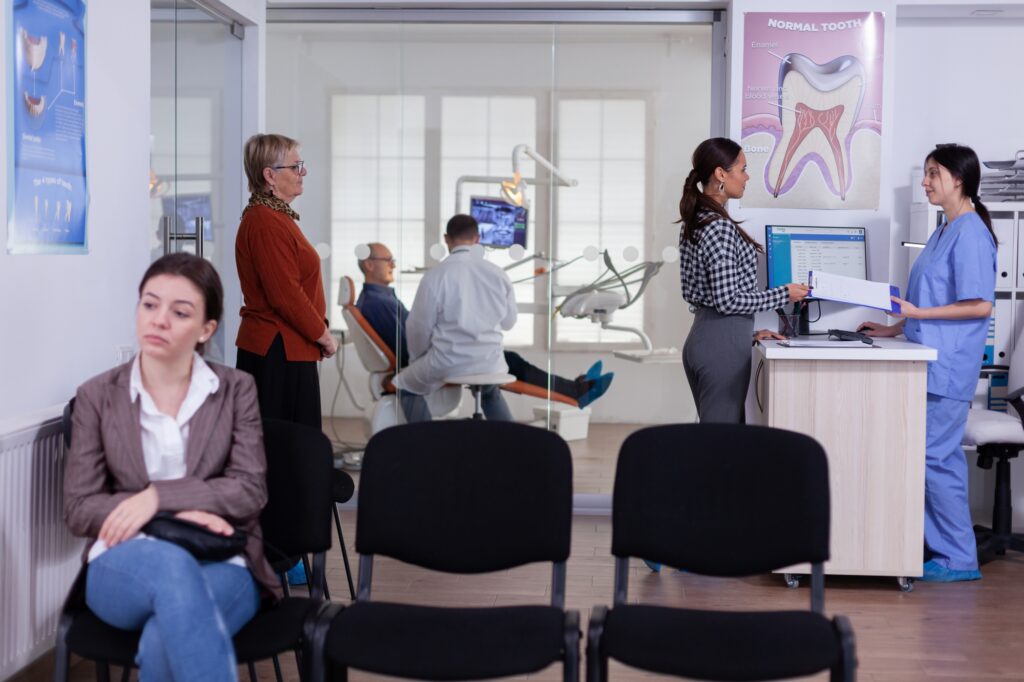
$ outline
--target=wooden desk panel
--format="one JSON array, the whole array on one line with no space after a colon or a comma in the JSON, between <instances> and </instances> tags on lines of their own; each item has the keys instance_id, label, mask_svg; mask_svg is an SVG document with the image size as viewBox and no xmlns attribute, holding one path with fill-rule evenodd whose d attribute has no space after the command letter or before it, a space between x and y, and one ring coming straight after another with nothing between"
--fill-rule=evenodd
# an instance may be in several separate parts
<instances>
[{"instance_id":1,"label":"wooden desk panel","mask_svg":"<svg viewBox=\"0 0 1024 682\"><path fill-rule=\"evenodd\" d=\"M853 575L920 576L922 565L924 489L924 466L927 363L923 361L766 360L761 391L764 424L812 435L825 447L829 461L831 492L831 559L826 565L826 573ZM786 572L808 572L807 568L796 567Z\"/></svg>"}]
</instances>

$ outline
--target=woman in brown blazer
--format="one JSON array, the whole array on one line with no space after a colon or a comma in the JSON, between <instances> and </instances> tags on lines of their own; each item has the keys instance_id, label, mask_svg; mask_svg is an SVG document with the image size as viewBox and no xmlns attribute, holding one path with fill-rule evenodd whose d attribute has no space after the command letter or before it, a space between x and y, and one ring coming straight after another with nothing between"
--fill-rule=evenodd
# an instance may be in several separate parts
<instances>
[{"instance_id":1,"label":"woman in brown blazer","mask_svg":"<svg viewBox=\"0 0 1024 682\"><path fill-rule=\"evenodd\" d=\"M333 356L338 346L327 325L325 300L319 256L298 227L299 215L289 206L301 193L306 172L296 140L277 134L256 134L245 143L244 164L251 196L243 213L236 239L236 261L244 302L241 312L242 319L236 343L238 349L236 366L255 376L262 416L301 423L320 430L321 426L319 378L316 364L320 359Z\"/></svg>"},{"instance_id":2,"label":"woman in brown blazer","mask_svg":"<svg viewBox=\"0 0 1024 682\"><path fill-rule=\"evenodd\" d=\"M136 323L139 352L132 361L90 379L78 389L73 416L73 436L64 479L65 520L73 534L91 539L87 550L86 603L101 619L118 628L142 631L137 659L143 680L232 680L237 676L231 637L257 612L262 596L280 598L280 586L263 554L258 519L267 498L262 430L254 382L247 373L205 362L198 353L219 324L223 297L220 279L207 260L181 253L164 256L149 267L140 284ZM221 562L201 562L177 545L140 534L140 529L158 512L168 512L228 535L237 526L248 533L248 544L240 555Z\"/></svg>"}]
</instances>

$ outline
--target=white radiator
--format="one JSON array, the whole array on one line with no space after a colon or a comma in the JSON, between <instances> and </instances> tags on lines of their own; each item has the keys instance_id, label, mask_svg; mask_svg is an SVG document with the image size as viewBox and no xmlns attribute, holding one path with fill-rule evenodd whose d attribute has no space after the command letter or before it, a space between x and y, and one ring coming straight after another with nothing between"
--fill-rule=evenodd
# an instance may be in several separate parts
<instances>
[{"instance_id":1,"label":"white radiator","mask_svg":"<svg viewBox=\"0 0 1024 682\"><path fill-rule=\"evenodd\" d=\"M0 431L0 680L10 677L52 647L60 610L68 590L79 568L83 541L72 537L62 521L62 484L65 452L59 417L53 418L55 410L50 410L34 423Z\"/></svg>"}]
</instances>

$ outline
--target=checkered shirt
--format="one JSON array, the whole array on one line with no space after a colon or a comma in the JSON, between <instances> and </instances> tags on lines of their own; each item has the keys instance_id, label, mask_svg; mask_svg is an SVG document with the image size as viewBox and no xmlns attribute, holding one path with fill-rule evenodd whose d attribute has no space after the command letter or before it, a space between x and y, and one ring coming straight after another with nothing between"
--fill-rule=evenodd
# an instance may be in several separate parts
<instances>
[{"instance_id":1,"label":"checkered shirt","mask_svg":"<svg viewBox=\"0 0 1024 682\"><path fill-rule=\"evenodd\" d=\"M736 226L722 216L716 216L714 220L703 227L698 234L698 243L694 244L684 238L682 228L680 232L680 277L683 298L693 306L713 308L723 315L750 314L780 307L789 300L785 285L762 291L757 284L756 248L741 237Z\"/></svg>"}]
</instances>

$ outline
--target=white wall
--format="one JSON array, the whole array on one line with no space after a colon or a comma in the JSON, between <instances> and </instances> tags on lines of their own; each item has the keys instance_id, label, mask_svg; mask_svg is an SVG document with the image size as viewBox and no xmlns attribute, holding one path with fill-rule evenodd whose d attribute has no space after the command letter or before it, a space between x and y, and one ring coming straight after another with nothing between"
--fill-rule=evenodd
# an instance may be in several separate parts
<instances>
[{"instance_id":1,"label":"white wall","mask_svg":"<svg viewBox=\"0 0 1024 682\"><path fill-rule=\"evenodd\" d=\"M148 263L149 10L148 3L94 0L88 6L86 60L86 121L89 204L87 222L88 255L11 256L6 254L7 227L5 219L0 227L0 325L0 420L65 402L83 380L114 365L116 346L134 344L133 316L138 282ZM8 171L6 161L0 170L0 205L7 206ZM7 160L11 155L10 142L5 135L0 138L0 156ZM1 13L0 35L8 36L7 13ZM7 108L0 108L0 129L8 129ZM8 71L3 68L0 83L6 98Z\"/></svg>"},{"instance_id":2,"label":"white wall","mask_svg":"<svg viewBox=\"0 0 1024 682\"><path fill-rule=\"evenodd\" d=\"M1022 61L1017 46L1024 33L1024 20L980 20L902 19L897 26L896 114L892 169L892 190L894 197L894 231L905 240L910 218L911 170L922 166L924 157L937 143L956 142L972 147L983 161L1013 159L1017 150L1024 149L1024 78L1015 70ZM894 280L905 286L907 271L906 249L901 248L893 254Z\"/></svg>"},{"instance_id":3,"label":"white wall","mask_svg":"<svg viewBox=\"0 0 1024 682\"><path fill-rule=\"evenodd\" d=\"M485 41L464 46L462 50L434 50L436 36L415 38L411 32L398 46L390 39L395 30L359 29L342 34L303 25L294 31L271 25L268 38L267 73L267 129L295 136L303 142L303 155L310 167L302 196L294 203L309 241L330 243L330 95L339 92L396 92L402 88L431 89L446 92L468 92L495 79L496 63L515 64L502 79L503 88L536 90L552 72L550 41L502 44L498 55L488 55ZM678 195L693 147L708 134L710 73L706 65L709 49L706 37L683 47L674 62L664 58L665 43L631 45L635 61L616 59L618 53L602 49L599 45L568 41L558 44L554 80L558 89L653 92L651 186L647 256L655 259L663 246L677 244ZM600 357L617 377L608 395L593 405L593 420L642 423L691 421L696 414L681 365L643 365L617 360L607 352L554 352L552 371L573 378ZM645 293L647 318L644 325L656 346L681 346L693 318L678 293L678 267L669 263ZM324 363L321 373L324 413L329 414L338 375L333 363ZM361 402L365 400L365 377L351 348L346 359L346 373ZM531 417L538 400L514 398L509 401L517 418ZM335 413L341 417L356 414L343 391ZM523 354L543 368L547 363L546 352L535 350ZM704 70L687 68L687 60L703 57ZM617 43L629 43L629 37L616 36ZM325 276L331 263L324 261Z\"/></svg>"}]
</instances>

